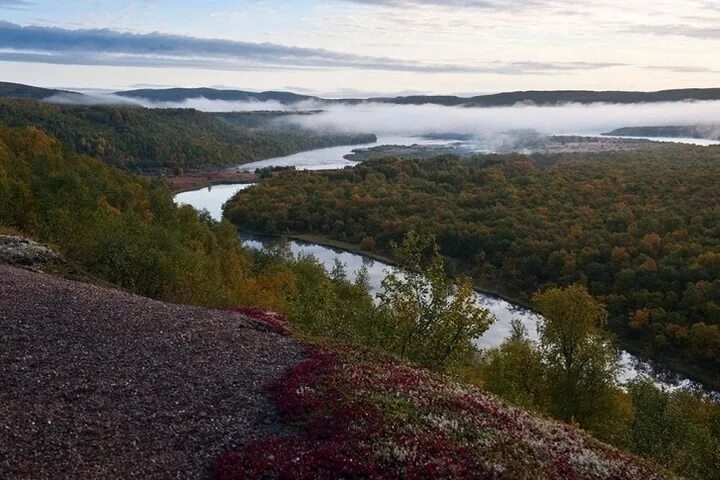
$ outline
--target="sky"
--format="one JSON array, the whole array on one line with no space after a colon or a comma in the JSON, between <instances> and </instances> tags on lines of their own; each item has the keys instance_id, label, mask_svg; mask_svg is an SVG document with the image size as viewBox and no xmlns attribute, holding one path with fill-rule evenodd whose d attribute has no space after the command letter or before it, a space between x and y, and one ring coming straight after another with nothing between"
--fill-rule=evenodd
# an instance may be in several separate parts
<instances>
[{"instance_id":1,"label":"sky","mask_svg":"<svg viewBox=\"0 0 720 480\"><path fill-rule=\"evenodd\" d=\"M424 93L470 95L503 91L537 89L649 90L696 87L720 87L720 65L716 65L720 44L720 2L713 0L330 0L205 0L94 0L54 1L46 0L0 0L0 80L50 87L109 90L144 87L207 86L261 90L278 89L334 97L348 97Z\"/></svg>"}]
</instances>

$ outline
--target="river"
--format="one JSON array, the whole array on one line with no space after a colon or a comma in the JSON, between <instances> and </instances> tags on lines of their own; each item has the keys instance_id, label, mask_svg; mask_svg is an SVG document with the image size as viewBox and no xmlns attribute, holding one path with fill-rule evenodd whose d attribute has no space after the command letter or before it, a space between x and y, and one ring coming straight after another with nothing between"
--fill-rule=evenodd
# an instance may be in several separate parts
<instances>
[{"instance_id":1,"label":"river","mask_svg":"<svg viewBox=\"0 0 720 480\"><path fill-rule=\"evenodd\" d=\"M356 272L362 267L366 268L372 293L377 294L381 289L381 282L386 275L394 270L392 266L365 256L313 243L242 234L243 243L247 248L266 250L272 245L284 240L294 255L313 255L329 272L338 260L345 265L350 279L354 279ZM537 314L504 300L482 293L476 293L477 303L489 310L497 319L484 335L474 341L479 348L487 348L497 346L506 338L510 331L510 323L512 319L520 320L533 338L537 338L537 323L542 319ZM640 359L622 350L621 355L622 372L619 379L624 382L643 374L650 377L659 385L667 389L686 388L706 392L720 400L720 392L709 392L701 385L674 373L654 362ZM180 204L188 204L199 210L207 210L214 219L222 219L222 205L239 191L251 187L252 183L214 186L175 195L175 201ZM345 165L343 155L359 147L353 146L328 148L260 162L263 166L287 164L289 157L299 161L293 165L300 169L338 168Z\"/></svg>"},{"instance_id":2,"label":"river","mask_svg":"<svg viewBox=\"0 0 720 480\"><path fill-rule=\"evenodd\" d=\"M381 145L447 145L450 140L440 139L429 139L421 137L391 136L380 136L376 142L349 146L339 146L319 149L297 153L292 155L243 164L232 168L239 171L247 171L251 172L259 168L292 166L299 170L316 170L339 169L358 164L343 157L356 149L370 148Z\"/></svg>"}]
</instances>

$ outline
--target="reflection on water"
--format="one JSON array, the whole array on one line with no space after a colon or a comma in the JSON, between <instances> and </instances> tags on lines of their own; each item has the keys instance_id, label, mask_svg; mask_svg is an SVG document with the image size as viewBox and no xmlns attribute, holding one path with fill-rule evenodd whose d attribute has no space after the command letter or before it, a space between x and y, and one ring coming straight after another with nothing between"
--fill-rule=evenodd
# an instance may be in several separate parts
<instances>
[{"instance_id":1,"label":"reflection on water","mask_svg":"<svg viewBox=\"0 0 720 480\"><path fill-rule=\"evenodd\" d=\"M208 211L212 218L219 221L222 217L222 207L226 201L230 199L236 193L253 185L254 184L232 184L228 185L217 185L197 190L179 193L175 197L175 202L179 204L190 205L199 210L204 210Z\"/></svg>"}]
</instances>

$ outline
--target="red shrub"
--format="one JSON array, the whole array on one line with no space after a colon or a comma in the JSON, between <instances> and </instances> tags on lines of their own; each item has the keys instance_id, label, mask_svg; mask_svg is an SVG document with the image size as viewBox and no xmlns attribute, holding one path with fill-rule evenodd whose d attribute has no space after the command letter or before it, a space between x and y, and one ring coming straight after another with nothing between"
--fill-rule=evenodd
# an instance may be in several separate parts
<instances>
[{"instance_id":1,"label":"red shrub","mask_svg":"<svg viewBox=\"0 0 720 480\"><path fill-rule=\"evenodd\" d=\"M289 328L283 316L277 313L267 311L259 308L249 307L233 307L226 310L236 313L238 313L269 325L277 333L284 335L289 334Z\"/></svg>"}]
</instances>

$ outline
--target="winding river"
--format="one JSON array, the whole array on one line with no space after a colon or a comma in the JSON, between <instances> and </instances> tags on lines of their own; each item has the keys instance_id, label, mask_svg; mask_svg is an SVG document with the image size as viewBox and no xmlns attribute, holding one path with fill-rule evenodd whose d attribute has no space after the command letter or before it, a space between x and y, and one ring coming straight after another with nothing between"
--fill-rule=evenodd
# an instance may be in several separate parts
<instances>
[{"instance_id":1,"label":"winding river","mask_svg":"<svg viewBox=\"0 0 720 480\"><path fill-rule=\"evenodd\" d=\"M247 248L266 250L278 242L285 242L294 255L312 255L330 271L338 260L345 265L350 279L354 279L356 273L362 266L366 269L373 294L380 292L382 279L396 267L362 255L312 243L242 234L243 243ZM510 333L510 323L512 319L518 319L525 325L531 336L537 337L537 324L540 318L537 314L506 301L483 293L476 293L477 303L492 312L497 319L487 332L474 341L479 348L497 347ZM658 385L668 389L685 388L706 392L720 401L720 392L710 392L701 385L674 373L653 362L640 359L622 350L621 355L622 371L620 377L621 381L627 381L643 374L653 379ZM342 157L359 146L346 146L315 150L258 162L252 167L248 164L237 167L245 169L269 166L292 165L299 169L321 169L342 168L353 164ZM234 184L232 185L220 185L177 194L174 200L180 204L188 204L199 210L207 210L212 217L219 220L222 216L222 205L239 191L252 186L252 184ZM416 139L404 139L394 138L395 144L402 142L406 144L419 143Z\"/></svg>"}]
</instances>

